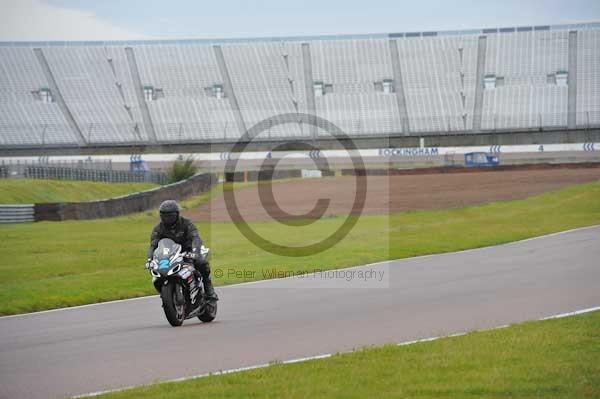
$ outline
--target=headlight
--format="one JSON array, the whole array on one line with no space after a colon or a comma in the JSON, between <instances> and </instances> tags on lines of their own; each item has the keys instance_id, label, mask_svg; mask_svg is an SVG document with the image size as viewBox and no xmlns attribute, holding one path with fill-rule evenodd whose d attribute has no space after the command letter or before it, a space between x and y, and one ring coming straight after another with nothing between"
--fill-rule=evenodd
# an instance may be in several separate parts
<instances>
[{"instance_id":1,"label":"headlight","mask_svg":"<svg viewBox=\"0 0 600 399\"><path fill-rule=\"evenodd\" d=\"M160 273L154 269L152 269L151 272L152 276L156 277L160 277Z\"/></svg>"},{"instance_id":2,"label":"headlight","mask_svg":"<svg viewBox=\"0 0 600 399\"><path fill-rule=\"evenodd\" d=\"M178 265L171 269L167 274L167 275L171 276L169 275L177 274L181 269L181 264L178 264Z\"/></svg>"}]
</instances>

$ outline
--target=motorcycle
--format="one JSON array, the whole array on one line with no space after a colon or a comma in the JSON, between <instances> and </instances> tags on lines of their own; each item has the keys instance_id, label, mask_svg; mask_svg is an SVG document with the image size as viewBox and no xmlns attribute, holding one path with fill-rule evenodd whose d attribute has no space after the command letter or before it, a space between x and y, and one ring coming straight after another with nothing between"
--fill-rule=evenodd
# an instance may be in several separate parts
<instances>
[{"instance_id":1,"label":"motorcycle","mask_svg":"<svg viewBox=\"0 0 600 399\"><path fill-rule=\"evenodd\" d=\"M165 315L169 323L173 326L181 326L184 320L196 317L203 322L212 322L216 316L217 308L216 301L209 301L205 298L201 275L194 267L192 261L198 255L204 259L208 257L209 249L203 246L199 254L182 252L182 246L167 238L160 240L151 260L148 266L149 271L153 279L153 285L160 294Z\"/></svg>"}]
</instances>

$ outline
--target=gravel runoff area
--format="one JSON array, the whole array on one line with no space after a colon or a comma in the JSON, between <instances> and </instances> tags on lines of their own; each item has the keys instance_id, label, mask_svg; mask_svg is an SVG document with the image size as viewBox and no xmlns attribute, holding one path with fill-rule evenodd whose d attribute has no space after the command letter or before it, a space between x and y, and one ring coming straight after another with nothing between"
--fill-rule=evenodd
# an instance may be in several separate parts
<instances>
[{"instance_id":1,"label":"gravel runoff area","mask_svg":"<svg viewBox=\"0 0 600 399\"><path fill-rule=\"evenodd\" d=\"M493 202L521 199L570 185L600 180L600 168L578 168L573 169L524 170L512 171L489 171L473 173L440 173L409 175L379 176L370 176L366 178L367 194L362 214L383 214L402 211L428 209L441 209ZM299 215L305 214L312 210L319 198L330 199L325 216L346 215L351 211L355 196L357 180L351 176L337 177L302 179L272 184L274 201L265 201L263 206L259 197L258 186L254 186L236 189L235 196L241 214L247 221L264 221L273 220L269 214L280 217L284 213ZM185 211L185 215L197 221L231 222L222 192L198 208Z\"/></svg>"}]
</instances>

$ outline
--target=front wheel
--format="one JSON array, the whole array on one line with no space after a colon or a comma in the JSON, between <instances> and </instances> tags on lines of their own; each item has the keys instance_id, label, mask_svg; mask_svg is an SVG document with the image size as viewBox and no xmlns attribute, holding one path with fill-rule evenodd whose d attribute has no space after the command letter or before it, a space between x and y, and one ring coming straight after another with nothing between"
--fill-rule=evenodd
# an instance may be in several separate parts
<instances>
[{"instance_id":1,"label":"front wheel","mask_svg":"<svg viewBox=\"0 0 600 399\"><path fill-rule=\"evenodd\" d=\"M201 321L206 323L214 320L216 316L217 310L217 305L216 301L212 301L214 302L209 302L205 304L205 309L198 317Z\"/></svg>"},{"instance_id":2,"label":"front wheel","mask_svg":"<svg viewBox=\"0 0 600 399\"><path fill-rule=\"evenodd\" d=\"M169 323L173 326L181 326L185 318L185 300L181 301L183 293L179 292L181 298L178 298L178 290L182 290L181 285L171 282L161 287L161 296L165 315Z\"/></svg>"}]
</instances>

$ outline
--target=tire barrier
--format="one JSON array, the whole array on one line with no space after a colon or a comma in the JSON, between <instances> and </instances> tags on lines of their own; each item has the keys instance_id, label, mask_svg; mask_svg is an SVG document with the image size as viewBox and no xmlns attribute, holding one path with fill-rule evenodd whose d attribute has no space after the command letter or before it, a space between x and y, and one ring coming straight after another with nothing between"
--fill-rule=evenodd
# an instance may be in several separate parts
<instances>
[{"instance_id":1,"label":"tire barrier","mask_svg":"<svg viewBox=\"0 0 600 399\"><path fill-rule=\"evenodd\" d=\"M18 205L0 205L0 224L16 223L33 222L35 221L34 216L34 204L20 204Z\"/></svg>"}]
</instances>

